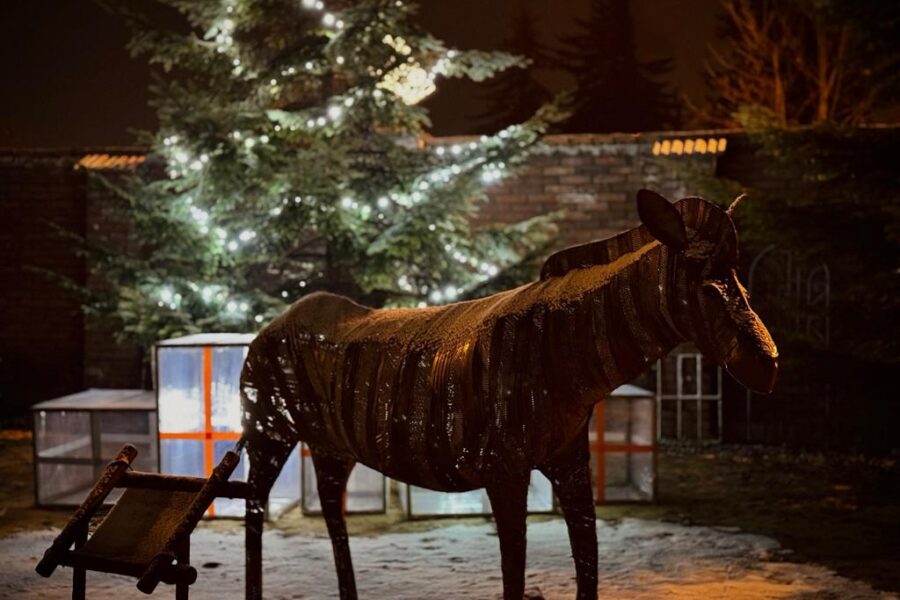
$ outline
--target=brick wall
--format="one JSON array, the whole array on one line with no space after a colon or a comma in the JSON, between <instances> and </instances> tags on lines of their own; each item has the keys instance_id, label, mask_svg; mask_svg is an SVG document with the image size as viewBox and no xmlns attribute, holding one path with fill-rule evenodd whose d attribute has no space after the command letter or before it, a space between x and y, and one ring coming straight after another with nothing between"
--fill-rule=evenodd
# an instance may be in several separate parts
<instances>
[{"instance_id":1,"label":"brick wall","mask_svg":"<svg viewBox=\"0 0 900 600\"><path fill-rule=\"evenodd\" d=\"M81 389L83 378L83 323L77 303L40 271L51 271L79 282L84 282L85 265L82 260L69 251L67 242L53 229L53 225L77 233L84 233L84 175L72 169L72 156L66 153L27 152L23 153L0 153L0 400L2 407L0 421L7 423L36 401Z\"/></svg>"},{"instance_id":2,"label":"brick wall","mask_svg":"<svg viewBox=\"0 0 900 600\"><path fill-rule=\"evenodd\" d=\"M611 135L583 135L549 136L543 149L533 156L519 174L488 190L491 201L483 208L481 217L489 222L508 223L555 211L561 211L558 245L563 246L604 238L631 228L639 223L635 203L636 192L641 188L651 188L672 199L683 197L691 192L685 176L688 171L701 170L713 175L716 167L716 154L667 155L653 154L653 147L661 140L684 137L689 134L656 134L628 135L615 134ZM452 139L440 143L457 143Z\"/></svg>"},{"instance_id":3,"label":"brick wall","mask_svg":"<svg viewBox=\"0 0 900 600\"><path fill-rule=\"evenodd\" d=\"M94 317L88 317L85 324L84 349L84 387L129 388L142 387L149 379L146 371L148 366L140 349L125 343L118 343L115 338L115 325ZM97 179L104 176L114 181L116 177L126 173L109 170L89 172L86 177L85 236L90 243L109 248L128 248L130 236L130 226L111 206L109 190ZM103 285L96 276L87 273L87 284L92 287Z\"/></svg>"}]
</instances>

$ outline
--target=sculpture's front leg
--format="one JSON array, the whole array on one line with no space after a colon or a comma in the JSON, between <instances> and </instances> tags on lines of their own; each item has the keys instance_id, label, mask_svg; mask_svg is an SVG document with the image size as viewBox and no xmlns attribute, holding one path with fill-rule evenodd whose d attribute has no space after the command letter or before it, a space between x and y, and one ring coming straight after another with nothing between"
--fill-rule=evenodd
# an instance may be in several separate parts
<instances>
[{"instance_id":1,"label":"sculpture's front leg","mask_svg":"<svg viewBox=\"0 0 900 600\"><path fill-rule=\"evenodd\" d=\"M592 493L590 471L590 455L587 425L571 446L540 469L552 482L566 521L576 570L577 588L577 600L596 600L598 596L598 552L594 503Z\"/></svg>"},{"instance_id":2,"label":"sculpture's front leg","mask_svg":"<svg viewBox=\"0 0 900 600\"><path fill-rule=\"evenodd\" d=\"M526 530L528 478L500 481L486 488L490 501L496 524L500 544L502 573L504 592L504 600L522 600L524 596L526 549Z\"/></svg>"}]
</instances>

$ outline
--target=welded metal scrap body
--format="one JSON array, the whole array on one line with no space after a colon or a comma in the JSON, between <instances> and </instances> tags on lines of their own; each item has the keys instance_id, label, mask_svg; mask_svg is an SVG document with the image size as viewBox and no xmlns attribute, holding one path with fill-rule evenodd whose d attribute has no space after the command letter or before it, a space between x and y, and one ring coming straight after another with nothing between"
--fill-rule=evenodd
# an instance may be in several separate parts
<instances>
[{"instance_id":1,"label":"welded metal scrap body","mask_svg":"<svg viewBox=\"0 0 900 600\"><path fill-rule=\"evenodd\" d=\"M641 226L607 240L569 249L549 258L538 281L482 299L422 309L370 309L336 294L316 293L303 298L261 332L252 345L243 376L245 435L253 448L255 437L290 445L301 439L313 449L367 465L395 479L436 490L461 491L482 487L499 479L527 474L569 443L581 431L595 403L648 368L650 362L680 341L666 320L673 255ZM699 237L727 242L731 226L699 200L690 206L678 206L690 226L707 230Z\"/></svg>"}]
</instances>

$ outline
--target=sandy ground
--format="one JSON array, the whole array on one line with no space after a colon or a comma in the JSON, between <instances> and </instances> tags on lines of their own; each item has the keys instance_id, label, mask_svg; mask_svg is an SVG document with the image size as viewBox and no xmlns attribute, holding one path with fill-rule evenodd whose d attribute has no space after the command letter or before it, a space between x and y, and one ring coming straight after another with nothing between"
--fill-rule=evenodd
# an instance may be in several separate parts
<instances>
[{"instance_id":1,"label":"sandy ground","mask_svg":"<svg viewBox=\"0 0 900 600\"><path fill-rule=\"evenodd\" d=\"M674 599L870 599L898 598L893 594L873 591L867 584L843 578L823 566L782 561L783 552L772 538L738 532L733 528L699 527L628 518L599 524L601 597L625 600ZM369 599L500 599L501 586L497 538L490 523L453 525L415 533L392 533L351 539L360 596ZM274 599L337 598L329 540L320 536L291 535L271 531L264 537L266 597ZM62 568L49 580L38 577L32 569L55 533L47 530L18 533L0 540L0 598L47 599L68 598L71 572ZM204 526L194 534L192 562L201 572L190 596L196 600L240 598L243 592L243 537L217 527ZM563 521L556 519L529 523L528 597L558 600L574 598L573 568ZM133 580L101 574L88 574L88 598L123 600L146 597L135 589ZM172 593L166 589L157 591L164 597Z\"/></svg>"}]
</instances>

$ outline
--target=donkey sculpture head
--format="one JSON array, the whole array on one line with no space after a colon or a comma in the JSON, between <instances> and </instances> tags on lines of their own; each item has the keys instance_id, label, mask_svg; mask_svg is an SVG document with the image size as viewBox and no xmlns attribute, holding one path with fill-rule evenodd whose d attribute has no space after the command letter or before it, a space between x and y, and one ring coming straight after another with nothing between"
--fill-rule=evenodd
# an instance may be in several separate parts
<instances>
[{"instance_id":1,"label":"donkey sculpture head","mask_svg":"<svg viewBox=\"0 0 900 600\"><path fill-rule=\"evenodd\" d=\"M673 204L654 192L642 189L638 195L638 210L640 218L649 233L663 244L669 255L669 312L676 328L684 338L694 342L704 354L722 364L737 381L751 390L763 393L772 392L778 369L778 354L775 344L765 326L750 306L747 292L737 277L738 241L736 229L731 216L738 200L727 211L698 198L685 198Z\"/></svg>"}]
</instances>

